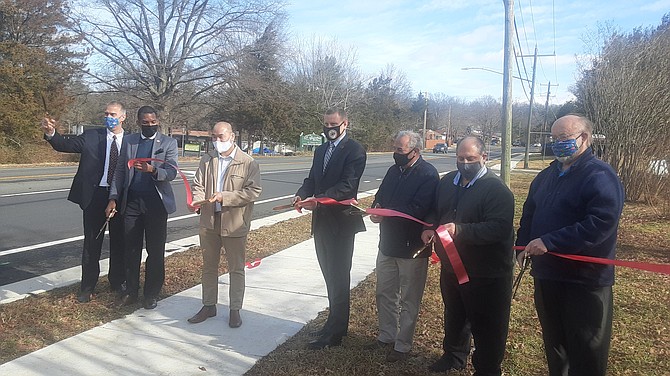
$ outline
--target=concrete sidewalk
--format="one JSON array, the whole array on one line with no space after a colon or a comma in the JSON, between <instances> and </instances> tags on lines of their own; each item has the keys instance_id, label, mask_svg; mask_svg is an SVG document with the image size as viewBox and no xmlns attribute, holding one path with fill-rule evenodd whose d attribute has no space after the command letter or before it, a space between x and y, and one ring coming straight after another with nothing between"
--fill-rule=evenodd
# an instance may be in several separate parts
<instances>
[{"instance_id":1,"label":"concrete sidewalk","mask_svg":"<svg viewBox=\"0 0 670 376\"><path fill-rule=\"evenodd\" d=\"M140 309L122 319L110 322L7 363L0 365L0 375L47 375L51 376L98 375L241 375L253 366L257 360L266 355L297 332L328 305L325 285L316 259L313 238L264 259L258 267L247 270L244 308L241 312L243 324L239 329L228 328L228 275L220 276L218 315L200 324L189 324L186 320L201 308L201 285L159 301L158 307L153 310ZM373 271L378 247L378 226L366 219L367 232L357 233L351 277L352 288Z\"/></svg>"}]
</instances>

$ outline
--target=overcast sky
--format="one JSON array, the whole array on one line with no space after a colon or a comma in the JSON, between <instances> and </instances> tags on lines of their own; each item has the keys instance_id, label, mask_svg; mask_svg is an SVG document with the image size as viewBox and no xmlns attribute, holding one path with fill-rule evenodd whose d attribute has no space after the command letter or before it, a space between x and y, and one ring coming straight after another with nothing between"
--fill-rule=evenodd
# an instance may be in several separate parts
<instances>
[{"instance_id":1,"label":"overcast sky","mask_svg":"<svg viewBox=\"0 0 670 376\"><path fill-rule=\"evenodd\" d=\"M504 6L501 0L432 0L420 1L398 0L290 0L287 9L291 37L336 39L344 47L354 47L357 52L359 67L369 78L378 73L390 62L405 73L415 92L442 93L471 100L488 95L500 100L502 96L502 75L481 70L462 70L463 67L480 67L502 72L503 64ZM592 50L584 42L591 35L595 35L599 27L607 23L626 33L637 27L658 26L664 14L670 13L670 0L641 1L637 0L516 0L515 15L523 55L532 55L536 43L540 54L556 56L538 58L536 101L544 102L549 80L552 85L551 104L560 104L572 98L569 90L577 76L577 59ZM529 89L525 93L518 80L514 80L513 93L515 100L528 102ZM525 58L528 78L532 75L532 58Z\"/></svg>"}]
</instances>

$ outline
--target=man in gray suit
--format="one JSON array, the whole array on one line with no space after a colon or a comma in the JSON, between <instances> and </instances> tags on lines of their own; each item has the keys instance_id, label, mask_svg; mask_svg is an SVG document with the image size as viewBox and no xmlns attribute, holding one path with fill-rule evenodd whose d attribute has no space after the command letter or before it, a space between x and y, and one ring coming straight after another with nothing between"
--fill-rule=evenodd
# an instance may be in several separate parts
<instances>
[{"instance_id":1,"label":"man in gray suit","mask_svg":"<svg viewBox=\"0 0 670 376\"><path fill-rule=\"evenodd\" d=\"M168 214L176 211L175 199L170 183L177 175L176 169L178 153L176 140L158 132L159 122L156 110L149 106L143 106L138 110L137 121L142 130L141 133L128 135L124 138L116 171L112 182L106 214L108 215L115 209L124 215L124 230L126 245L125 257L126 269L126 292L120 298L119 304L124 306L134 304L138 300L140 266L144 237L148 256L146 260L144 294L144 309L152 309L156 307L159 294L163 284L165 274L164 259ZM135 161L129 169L127 161L137 158L151 158L165 161Z\"/></svg>"}]
</instances>

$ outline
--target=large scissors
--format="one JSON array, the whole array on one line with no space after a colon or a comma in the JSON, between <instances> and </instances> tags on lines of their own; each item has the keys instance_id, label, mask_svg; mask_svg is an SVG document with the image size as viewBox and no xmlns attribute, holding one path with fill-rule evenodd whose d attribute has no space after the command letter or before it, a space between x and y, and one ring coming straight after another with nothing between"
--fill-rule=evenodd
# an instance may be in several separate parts
<instances>
[{"instance_id":1,"label":"large scissors","mask_svg":"<svg viewBox=\"0 0 670 376\"><path fill-rule=\"evenodd\" d=\"M117 211L116 209L112 209L112 210L109 215L109 216L106 217L105 223L104 223L96 237L97 240L102 234L103 234L109 223L109 222L114 215Z\"/></svg>"},{"instance_id":2,"label":"large scissors","mask_svg":"<svg viewBox=\"0 0 670 376\"><path fill-rule=\"evenodd\" d=\"M526 254L525 253L524 259L523 257L521 268L518 275L514 282L513 287L512 286L513 292L512 299L514 299L524 274L531 262L530 255Z\"/></svg>"}]
</instances>

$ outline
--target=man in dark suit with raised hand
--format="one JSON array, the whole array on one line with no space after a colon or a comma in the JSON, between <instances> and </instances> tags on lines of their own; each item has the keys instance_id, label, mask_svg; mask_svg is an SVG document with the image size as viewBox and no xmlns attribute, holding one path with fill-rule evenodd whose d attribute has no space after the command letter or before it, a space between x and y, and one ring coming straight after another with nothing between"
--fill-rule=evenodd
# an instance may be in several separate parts
<instances>
[{"instance_id":1,"label":"man in dark suit with raised hand","mask_svg":"<svg viewBox=\"0 0 670 376\"><path fill-rule=\"evenodd\" d=\"M145 268L144 309L152 309L156 307L159 294L163 284L165 275L164 259L168 214L176 211L175 197L170 183L177 175L176 169L178 153L176 140L158 132L159 122L156 110L149 106L143 106L138 111L137 120L142 132L128 135L124 141L109 196L109 203L106 210L108 215L116 208L124 215L124 228L126 247L126 292L120 299L120 305L134 304L138 298L141 258L144 238L146 240L147 258ZM128 161L137 158L151 158L165 161L135 161L129 169Z\"/></svg>"},{"instance_id":2,"label":"man in dark suit with raised hand","mask_svg":"<svg viewBox=\"0 0 670 376\"><path fill-rule=\"evenodd\" d=\"M89 302L99 277L100 269L99 263L104 236L97 236L105 223L105 207L108 201L109 190L124 135L123 122L126 118L126 111L122 103L113 101L107 104L105 111L105 128L91 129L74 138L67 139L57 132L55 121L47 116L41 122L44 137L57 152L80 153L80 162L67 199L78 204L83 211L84 241L82 256L82 273L80 290L76 299L81 303ZM122 291L125 279L124 263L123 224L121 216L109 220L110 257L108 277L112 290Z\"/></svg>"},{"instance_id":3,"label":"man in dark suit with raised hand","mask_svg":"<svg viewBox=\"0 0 670 376\"><path fill-rule=\"evenodd\" d=\"M313 161L309 174L296 194L294 201L295 207L313 210L312 227L317 257L326 285L329 303L329 316L322 329L317 332L318 338L308 344L310 349L318 349L340 345L343 336L347 335L350 307L350 272L352 261L355 233L365 230L362 216L348 215L348 207L339 205L318 205L314 202L301 202L308 197L328 197L338 201L356 198L359 184L366 162L366 153L362 146L347 135L348 119L344 110L331 109L325 112L323 130L328 141L315 150Z\"/></svg>"}]
</instances>

